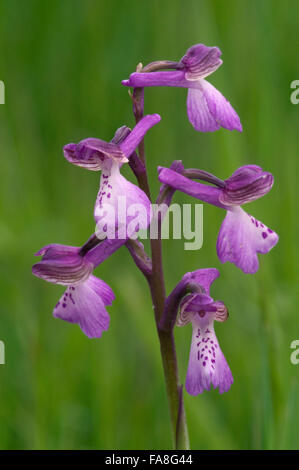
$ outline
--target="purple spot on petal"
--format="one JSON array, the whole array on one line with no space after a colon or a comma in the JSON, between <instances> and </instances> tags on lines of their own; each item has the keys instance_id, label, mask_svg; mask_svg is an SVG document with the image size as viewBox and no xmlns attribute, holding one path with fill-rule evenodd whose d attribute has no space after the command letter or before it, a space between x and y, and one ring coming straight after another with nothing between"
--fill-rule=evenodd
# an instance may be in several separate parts
<instances>
[{"instance_id":1,"label":"purple spot on petal","mask_svg":"<svg viewBox=\"0 0 299 470\"><path fill-rule=\"evenodd\" d=\"M205 367L206 366L206 362L205 361L201 364Z\"/></svg>"},{"instance_id":2,"label":"purple spot on petal","mask_svg":"<svg viewBox=\"0 0 299 470\"><path fill-rule=\"evenodd\" d=\"M266 232L262 232L262 236L265 240L266 239L268 235L267 234Z\"/></svg>"},{"instance_id":3,"label":"purple spot on petal","mask_svg":"<svg viewBox=\"0 0 299 470\"><path fill-rule=\"evenodd\" d=\"M66 308L66 303L64 303L62 304L63 308Z\"/></svg>"},{"instance_id":4,"label":"purple spot on petal","mask_svg":"<svg viewBox=\"0 0 299 470\"><path fill-rule=\"evenodd\" d=\"M269 228L267 230L269 234L270 232L270 234L274 232Z\"/></svg>"}]
</instances>

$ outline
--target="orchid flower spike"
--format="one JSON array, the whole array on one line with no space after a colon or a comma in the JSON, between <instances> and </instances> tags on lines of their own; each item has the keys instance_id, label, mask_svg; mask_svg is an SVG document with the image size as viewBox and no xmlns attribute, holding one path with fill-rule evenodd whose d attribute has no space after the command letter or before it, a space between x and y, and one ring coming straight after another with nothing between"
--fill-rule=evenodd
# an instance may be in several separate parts
<instances>
[{"instance_id":1,"label":"orchid flower spike","mask_svg":"<svg viewBox=\"0 0 299 470\"><path fill-rule=\"evenodd\" d=\"M220 348L214 329L214 321L223 322L227 320L228 316L228 312L226 306L220 301L215 301L210 296L210 287L214 280L219 277L219 271L214 268L207 268L188 273L182 278L181 283L190 282L197 283L201 289L202 293L191 293L186 295L181 301L179 315L177 319L177 326L184 326L191 322L193 331L191 345L186 381L186 389L189 394L195 396L201 393L205 390L210 390L212 384L215 390L218 386L219 394L228 391L233 383L233 377L226 360Z\"/></svg>"},{"instance_id":2,"label":"orchid flower spike","mask_svg":"<svg viewBox=\"0 0 299 470\"><path fill-rule=\"evenodd\" d=\"M139 229L146 229L150 222L150 202L147 196L140 188L129 181L120 174L120 168L130 157L144 137L147 131L161 120L160 115L154 114L142 118L132 131L124 126L116 131L115 135L111 142L107 142L94 138L88 138L76 144L72 143L64 146L64 155L67 160L76 165L95 171L102 171L100 185L95 205L94 213L99 237L115 238L115 230L118 230L118 238L127 238L134 235Z\"/></svg>"},{"instance_id":3,"label":"orchid flower spike","mask_svg":"<svg viewBox=\"0 0 299 470\"><path fill-rule=\"evenodd\" d=\"M236 170L231 177L224 181L221 187L214 187L194 181L168 168L159 167L159 181L198 199L226 210L227 214L220 228L217 243L217 254L222 263L229 261L234 264L246 273L255 273L259 267L258 253L267 254L277 243L279 238L276 233L242 209L241 205L256 200L269 192L273 185L274 179L272 174L263 171L261 167L254 165L246 165Z\"/></svg>"},{"instance_id":4,"label":"orchid flower spike","mask_svg":"<svg viewBox=\"0 0 299 470\"><path fill-rule=\"evenodd\" d=\"M54 317L64 320L71 323L77 323L85 334L90 338L101 337L103 331L108 330L110 319L105 306L111 305L115 297L111 288L102 280L96 277L92 273L94 268L115 251L125 242L121 240L105 240L83 256L81 248L56 244L51 244L44 247L37 252L35 256L42 256L42 260L32 266L32 271L34 275L52 283L67 286L66 290L56 305L53 312Z\"/></svg>"},{"instance_id":5,"label":"orchid flower spike","mask_svg":"<svg viewBox=\"0 0 299 470\"><path fill-rule=\"evenodd\" d=\"M242 131L242 127L239 117L228 101L215 87L204 79L214 72L222 64L221 55L221 50L217 47L208 47L203 44L197 44L188 49L186 53L177 65L177 71L162 71L146 73L135 73L131 74L128 80L121 81L123 85L131 87L153 87L158 86L181 87L188 89L187 104L187 113L190 122L197 131L206 132L216 131L222 127L230 130L234 130Z\"/></svg>"}]
</instances>

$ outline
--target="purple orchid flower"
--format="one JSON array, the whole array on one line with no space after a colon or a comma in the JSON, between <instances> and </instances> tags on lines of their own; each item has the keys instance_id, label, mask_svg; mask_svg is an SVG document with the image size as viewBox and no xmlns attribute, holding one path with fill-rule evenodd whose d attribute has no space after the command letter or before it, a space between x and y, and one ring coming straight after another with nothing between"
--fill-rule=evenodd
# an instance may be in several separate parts
<instances>
[{"instance_id":1,"label":"purple orchid flower","mask_svg":"<svg viewBox=\"0 0 299 470\"><path fill-rule=\"evenodd\" d=\"M217 254L222 263L229 261L234 264L246 273L254 273L258 270L259 264L257 253L266 254L275 246L279 238L277 234L265 225L247 213L241 208L241 204L245 204L261 197L271 190L274 180L272 173L264 172L260 167L253 165L248 165L240 168L234 172L230 178L222 182L222 187L213 187L192 180L168 168L159 167L159 181L185 193L206 202L227 210L226 216L221 226L217 242Z\"/></svg>"},{"instance_id":2,"label":"purple orchid flower","mask_svg":"<svg viewBox=\"0 0 299 470\"><path fill-rule=\"evenodd\" d=\"M215 47L208 47L203 44L197 44L188 49L186 53L176 67L177 71L162 71L146 73L135 73L131 74L129 80L122 81L123 85L131 87L148 87L163 86L188 88L187 105L187 112L189 120L195 129L202 132L210 132L218 130L221 127L231 130L235 130L242 131L242 126L238 115L226 99L215 87L204 79L214 72L223 63L220 58L221 52L219 48Z\"/></svg>"},{"instance_id":3,"label":"purple orchid flower","mask_svg":"<svg viewBox=\"0 0 299 470\"><path fill-rule=\"evenodd\" d=\"M88 138L76 144L72 143L64 146L64 155L67 160L76 165L95 171L102 171L99 190L95 204L94 215L96 222L101 229L103 236L114 238L116 228L118 232L118 238L130 237L140 229L146 229L150 222L151 212L149 199L142 190L121 175L120 168L124 162L128 162L129 158L135 150L149 129L159 122L161 118L157 113L143 117L132 131L124 126L116 131L114 138L109 143L95 138ZM144 213L140 215L135 226L133 222L138 214L137 206L144 208ZM125 213L124 217L119 217L119 213Z\"/></svg>"},{"instance_id":4,"label":"purple orchid flower","mask_svg":"<svg viewBox=\"0 0 299 470\"><path fill-rule=\"evenodd\" d=\"M220 274L218 270L214 268L208 268L202 269L186 274L181 281L182 284L189 282L197 284L202 292L188 294L184 297L180 305L180 310L177 322L177 326L184 326L191 322L193 331L186 382L186 389L189 394L195 396L201 393L205 390L210 390L212 384L214 389L219 388L219 394L229 390L233 382L233 377L229 367L219 345L214 328L214 321L223 322L227 320L228 316L228 311L222 301L214 301L210 296L210 287L213 282Z\"/></svg>"},{"instance_id":5,"label":"purple orchid flower","mask_svg":"<svg viewBox=\"0 0 299 470\"><path fill-rule=\"evenodd\" d=\"M44 247L37 252L35 256L42 256L42 260L37 263L31 268L34 275L50 282L68 287L56 305L53 312L54 317L73 323L77 323L85 334L90 338L96 338L101 337L103 331L108 330L110 319L105 306L111 305L115 297L111 288L102 280L94 276L92 273L95 267L102 262L123 244L124 240L105 240L84 255L82 248L55 244L51 244Z\"/></svg>"}]
</instances>

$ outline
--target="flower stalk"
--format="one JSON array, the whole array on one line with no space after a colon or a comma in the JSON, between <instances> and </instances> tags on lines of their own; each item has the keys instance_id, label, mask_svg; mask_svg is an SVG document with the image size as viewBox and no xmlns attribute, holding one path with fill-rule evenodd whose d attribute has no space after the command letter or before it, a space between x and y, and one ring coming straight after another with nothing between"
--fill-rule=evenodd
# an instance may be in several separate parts
<instances>
[{"instance_id":1,"label":"flower stalk","mask_svg":"<svg viewBox=\"0 0 299 470\"><path fill-rule=\"evenodd\" d=\"M150 274L140 267L140 261L132 252L132 244L128 248L137 266L143 272L149 284L154 310L155 321L160 344L160 348L166 387L166 391L170 414L173 446L176 449L186 450L190 448L182 392L182 387L179 380L176 351L174 338L173 329L166 331L159 327L164 311L166 298L162 254L161 226L162 224L161 213L158 216L158 237L150 239L152 261ZM140 143L138 149L139 156L134 153L134 159L130 165L137 179L139 186L147 195L151 201L150 191L147 174L144 142L144 138ZM136 123L138 123L144 114L143 110L144 102L144 88L134 88L132 96L133 106L133 111ZM167 198L169 203L174 192L166 187L166 192L170 193Z\"/></svg>"}]
</instances>

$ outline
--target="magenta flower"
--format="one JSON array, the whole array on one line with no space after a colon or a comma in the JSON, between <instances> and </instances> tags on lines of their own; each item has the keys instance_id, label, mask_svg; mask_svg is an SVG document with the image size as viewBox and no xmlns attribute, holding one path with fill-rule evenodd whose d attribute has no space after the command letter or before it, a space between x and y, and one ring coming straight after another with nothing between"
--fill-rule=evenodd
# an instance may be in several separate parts
<instances>
[{"instance_id":1,"label":"magenta flower","mask_svg":"<svg viewBox=\"0 0 299 470\"><path fill-rule=\"evenodd\" d=\"M111 288L103 281L92 274L94 268L121 246L125 242L118 240L105 240L86 254L83 254L83 248L55 244L51 244L44 247L35 254L38 256L42 256L42 260L37 263L31 268L34 275L50 282L68 287L56 305L53 312L54 317L73 323L77 323L85 334L90 338L100 337L103 331L107 330L109 326L110 318L105 306L111 305L115 297Z\"/></svg>"},{"instance_id":2,"label":"magenta flower","mask_svg":"<svg viewBox=\"0 0 299 470\"><path fill-rule=\"evenodd\" d=\"M197 44L188 49L185 55L176 66L177 71L162 71L146 73L135 73L131 74L129 79L122 81L123 85L131 87L142 87L163 86L188 88L187 103L187 112L189 120L195 129L202 132L210 132L218 130L221 127L231 130L235 130L242 131L242 126L239 118L237 114L225 97L212 85L205 78L214 72L223 63L220 58L221 52L219 48L215 47L208 47L202 44Z\"/></svg>"},{"instance_id":3,"label":"magenta flower","mask_svg":"<svg viewBox=\"0 0 299 470\"><path fill-rule=\"evenodd\" d=\"M129 158L150 128L159 122L161 118L158 114L146 115L135 127L132 131L124 126L117 131L112 141L108 143L97 138L87 138L76 144L72 143L64 146L64 155L67 160L76 165L95 171L102 171L99 190L95 204L94 215L98 228L98 233L111 238L115 237L115 229L117 229L119 238L131 237L138 229L146 229L150 222L150 201L144 192L121 175L120 168L124 162L128 162ZM137 205L144 209L143 214L139 214L138 220L134 226L134 221L138 214ZM119 217L125 213L124 217Z\"/></svg>"},{"instance_id":4,"label":"magenta flower","mask_svg":"<svg viewBox=\"0 0 299 470\"><path fill-rule=\"evenodd\" d=\"M223 322L228 318L228 313L227 309L223 303L219 301L214 301L210 296L210 287L213 282L220 274L218 270L214 268L202 269L186 274L180 282L182 284L190 283L197 284L200 292L196 292L188 294L184 297L180 305L180 310L177 322L177 326L184 326L191 322L193 331L191 345L186 381L186 389L189 394L193 395L197 395L201 393L205 390L210 390L212 384L214 389L219 388L219 394L229 390L233 382L233 377L229 367L219 345L214 328L214 321Z\"/></svg>"},{"instance_id":5,"label":"magenta flower","mask_svg":"<svg viewBox=\"0 0 299 470\"><path fill-rule=\"evenodd\" d=\"M255 273L259 268L258 253L264 254L269 252L278 242L278 235L265 225L247 213L241 208L241 204L247 203L259 198L269 192L273 185L274 179L272 174L263 171L260 167L253 165L247 165L236 170L231 177L221 183L221 187L212 187L192 180L170 169L159 167L159 181L203 201L227 210L226 216L221 226L217 242L217 253L222 263L228 261L234 264L246 273Z\"/></svg>"}]
</instances>

